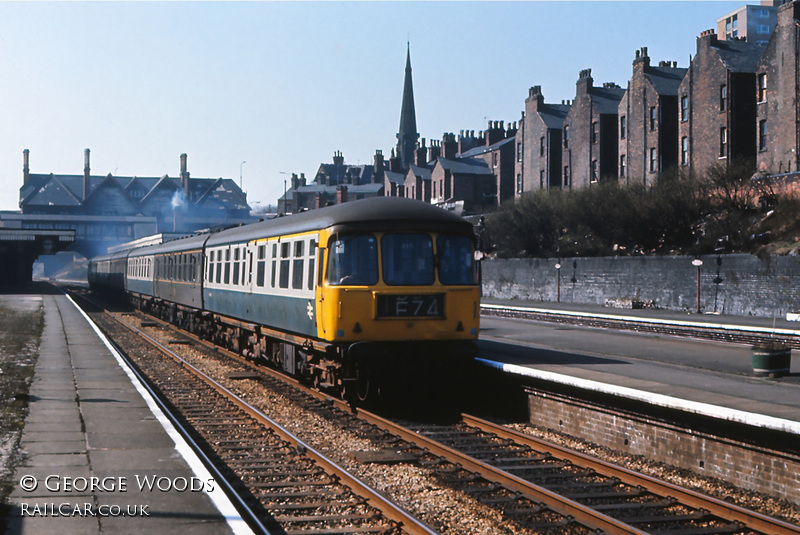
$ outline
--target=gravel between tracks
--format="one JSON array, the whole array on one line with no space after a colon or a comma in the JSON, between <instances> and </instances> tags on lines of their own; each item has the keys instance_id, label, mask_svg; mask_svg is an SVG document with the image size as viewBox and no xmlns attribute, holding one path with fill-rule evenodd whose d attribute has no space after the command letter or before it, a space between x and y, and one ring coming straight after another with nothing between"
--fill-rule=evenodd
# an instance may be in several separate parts
<instances>
[{"instance_id":1,"label":"gravel between tracks","mask_svg":"<svg viewBox=\"0 0 800 535\"><path fill-rule=\"evenodd\" d=\"M266 390L260 382L249 379L228 380L227 373L243 369L240 364L219 359L210 359L203 353L191 348L183 348L180 352L182 356L257 407L305 441L442 533L507 534L524 534L532 532L505 518L497 511L483 505L466 494L444 487L421 468L410 464L381 465L359 463L348 454L353 451L376 449L370 442L355 436L312 413L301 410L289 400ZM652 462L645 458L615 451L548 430L518 423L508 425L511 428L593 456L718 498L796 524L800 524L800 507L787 501L743 490L719 480L703 477L690 471ZM165 344L174 337L169 331L158 330L154 337Z\"/></svg>"},{"instance_id":2,"label":"gravel between tracks","mask_svg":"<svg viewBox=\"0 0 800 535\"><path fill-rule=\"evenodd\" d=\"M550 430L526 424L510 424L509 427L519 432L528 434L614 464L672 483L763 514L782 519L792 524L800 525L800 506L784 500L780 500L769 496L741 489L722 480L703 476L686 469L679 468L652 461L642 456L632 455L617 451Z\"/></svg>"},{"instance_id":3,"label":"gravel between tracks","mask_svg":"<svg viewBox=\"0 0 800 535\"><path fill-rule=\"evenodd\" d=\"M464 493L445 488L422 468L411 464L362 464L352 458L348 452L377 449L370 442L341 429L315 414L300 409L288 399L267 391L262 383L251 379L235 380L227 379L226 374L242 369L238 363L227 364L214 360L191 348L179 350L180 355L255 406L307 443L440 532L447 534L504 535L534 533L503 517L500 513L485 506ZM148 330L148 334L165 344L172 337L168 332Z\"/></svg>"}]
</instances>

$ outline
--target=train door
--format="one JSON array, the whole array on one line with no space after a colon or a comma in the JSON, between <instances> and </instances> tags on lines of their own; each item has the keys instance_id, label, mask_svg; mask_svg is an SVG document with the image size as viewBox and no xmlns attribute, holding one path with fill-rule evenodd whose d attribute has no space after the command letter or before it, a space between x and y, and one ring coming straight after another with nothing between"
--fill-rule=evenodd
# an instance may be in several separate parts
<instances>
[{"instance_id":1,"label":"train door","mask_svg":"<svg viewBox=\"0 0 800 535\"><path fill-rule=\"evenodd\" d=\"M316 321L317 334L319 338L327 339L326 327L327 323L324 313L325 308L324 303L325 295L324 274L327 258L328 248L327 250L328 232L322 231L316 237L317 242L316 253L316 278L315 285Z\"/></svg>"}]
</instances>

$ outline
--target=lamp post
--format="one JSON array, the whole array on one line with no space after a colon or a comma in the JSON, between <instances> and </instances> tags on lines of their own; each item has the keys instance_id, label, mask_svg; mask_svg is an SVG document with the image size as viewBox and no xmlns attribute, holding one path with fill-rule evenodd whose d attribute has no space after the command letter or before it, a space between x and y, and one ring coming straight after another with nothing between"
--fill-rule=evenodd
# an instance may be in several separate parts
<instances>
[{"instance_id":1,"label":"lamp post","mask_svg":"<svg viewBox=\"0 0 800 535\"><path fill-rule=\"evenodd\" d=\"M697 268L696 285L696 305L697 313L700 314L700 268L703 264L703 261L698 258L692 261L692 265Z\"/></svg>"},{"instance_id":2,"label":"lamp post","mask_svg":"<svg viewBox=\"0 0 800 535\"><path fill-rule=\"evenodd\" d=\"M242 189L242 173L243 165L248 162L244 161L242 161L240 164L240 189Z\"/></svg>"},{"instance_id":3,"label":"lamp post","mask_svg":"<svg viewBox=\"0 0 800 535\"><path fill-rule=\"evenodd\" d=\"M555 268L557 271L557 302L560 303L560 292L561 266L560 261L555 264Z\"/></svg>"}]
</instances>

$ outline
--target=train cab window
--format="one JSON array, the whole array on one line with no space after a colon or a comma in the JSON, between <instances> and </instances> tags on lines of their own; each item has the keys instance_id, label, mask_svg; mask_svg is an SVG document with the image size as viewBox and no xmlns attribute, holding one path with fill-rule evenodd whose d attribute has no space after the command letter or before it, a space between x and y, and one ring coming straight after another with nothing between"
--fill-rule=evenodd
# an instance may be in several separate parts
<instances>
[{"instance_id":1,"label":"train cab window","mask_svg":"<svg viewBox=\"0 0 800 535\"><path fill-rule=\"evenodd\" d=\"M378 282L377 244L374 235L351 235L338 237L331 242L328 255L327 274L327 283L333 285L370 285Z\"/></svg>"},{"instance_id":2,"label":"train cab window","mask_svg":"<svg viewBox=\"0 0 800 535\"><path fill-rule=\"evenodd\" d=\"M265 283L265 272L266 262L265 258L266 254L266 245L259 245L257 252L257 264L256 285L259 287L263 287Z\"/></svg>"},{"instance_id":3,"label":"train cab window","mask_svg":"<svg viewBox=\"0 0 800 535\"><path fill-rule=\"evenodd\" d=\"M470 238L463 236L454 236L440 235L437 240L439 279L442 284L449 285L469 285L476 284L476 279L473 250Z\"/></svg>"},{"instance_id":4,"label":"train cab window","mask_svg":"<svg viewBox=\"0 0 800 535\"><path fill-rule=\"evenodd\" d=\"M390 285L429 285L434 283L434 264L432 240L428 234L387 234L382 237L381 245L382 255L383 277L385 282Z\"/></svg>"}]
</instances>

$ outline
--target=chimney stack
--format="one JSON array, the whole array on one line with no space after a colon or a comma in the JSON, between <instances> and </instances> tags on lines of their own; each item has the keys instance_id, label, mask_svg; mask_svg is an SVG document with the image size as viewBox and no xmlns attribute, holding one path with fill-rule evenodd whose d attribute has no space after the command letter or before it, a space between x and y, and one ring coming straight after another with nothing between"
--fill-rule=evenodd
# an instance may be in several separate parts
<instances>
[{"instance_id":1,"label":"chimney stack","mask_svg":"<svg viewBox=\"0 0 800 535\"><path fill-rule=\"evenodd\" d=\"M420 142L417 143L417 147L415 151L415 165L419 167L424 167L426 163L427 151L425 138L422 138Z\"/></svg>"},{"instance_id":2,"label":"chimney stack","mask_svg":"<svg viewBox=\"0 0 800 535\"><path fill-rule=\"evenodd\" d=\"M373 183L382 183L384 180L384 158L382 154L382 150L378 149L377 148L374 156L373 179Z\"/></svg>"},{"instance_id":3,"label":"chimney stack","mask_svg":"<svg viewBox=\"0 0 800 535\"><path fill-rule=\"evenodd\" d=\"M29 169L29 149L23 149L23 185L27 184L29 180L29 174L30 176Z\"/></svg>"},{"instance_id":4,"label":"chimney stack","mask_svg":"<svg viewBox=\"0 0 800 535\"><path fill-rule=\"evenodd\" d=\"M336 204L341 204L348 201L347 196L348 189L347 185L339 185L336 189Z\"/></svg>"},{"instance_id":5,"label":"chimney stack","mask_svg":"<svg viewBox=\"0 0 800 535\"><path fill-rule=\"evenodd\" d=\"M441 156L447 159L455 159L458 148L458 145L454 133L445 133L442 140L441 147Z\"/></svg>"},{"instance_id":6,"label":"chimney stack","mask_svg":"<svg viewBox=\"0 0 800 535\"><path fill-rule=\"evenodd\" d=\"M84 152L84 166L83 189L83 200L85 200L89 194L90 182L90 149L86 148Z\"/></svg>"},{"instance_id":7,"label":"chimney stack","mask_svg":"<svg viewBox=\"0 0 800 535\"><path fill-rule=\"evenodd\" d=\"M187 153L180 154L180 175L181 185L187 200L189 200L189 191L190 193L189 184L189 174L187 170Z\"/></svg>"}]
</instances>

